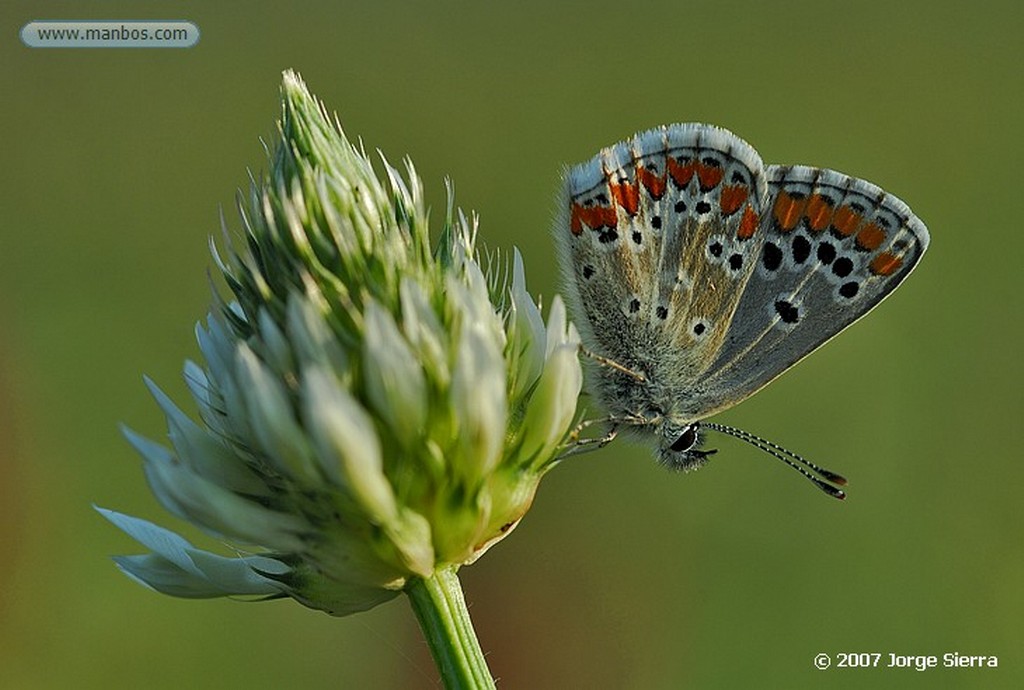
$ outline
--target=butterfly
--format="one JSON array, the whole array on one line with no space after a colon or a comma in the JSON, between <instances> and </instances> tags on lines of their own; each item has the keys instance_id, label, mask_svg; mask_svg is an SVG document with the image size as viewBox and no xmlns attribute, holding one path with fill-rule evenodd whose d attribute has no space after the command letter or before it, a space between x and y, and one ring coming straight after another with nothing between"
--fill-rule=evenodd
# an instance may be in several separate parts
<instances>
[{"instance_id":1,"label":"butterfly","mask_svg":"<svg viewBox=\"0 0 1024 690\"><path fill-rule=\"evenodd\" d=\"M929 231L904 202L867 181L827 169L803 166L765 165L756 150L735 134L713 125L690 123L657 127L607 148L588 161L566 170L554 232L566 297L591 360L588 390L608 412L612 438L620 427L657 442L657 459L670 468L689 470L701 466L715 450L703 450L703 428L723 432L753 444L794 467L826 492L841 499L845 494L830 484L846 484L843 478L753 434L704 420L748 398L877 305L911 273L929 245Z\"/></svg>"}]
</instances>

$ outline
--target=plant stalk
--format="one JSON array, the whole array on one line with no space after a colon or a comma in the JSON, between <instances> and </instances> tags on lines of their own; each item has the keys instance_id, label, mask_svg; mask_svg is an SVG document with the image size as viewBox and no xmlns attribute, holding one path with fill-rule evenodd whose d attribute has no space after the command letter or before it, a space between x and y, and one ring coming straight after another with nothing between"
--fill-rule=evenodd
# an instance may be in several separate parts
<instances>
[{"instance_id":1,"label":"plant stalk","mask_svg":"<svg viewBox=\"0 0 1024 690\"><path fill-rule=\"evenodd\" d=\"M494 689L495 685L473 628L455 567L448 567L437 571L428 579L414 578L409 581L405 589L438 668L446 690L467 690Z\"/></svg>"}]
</instances>

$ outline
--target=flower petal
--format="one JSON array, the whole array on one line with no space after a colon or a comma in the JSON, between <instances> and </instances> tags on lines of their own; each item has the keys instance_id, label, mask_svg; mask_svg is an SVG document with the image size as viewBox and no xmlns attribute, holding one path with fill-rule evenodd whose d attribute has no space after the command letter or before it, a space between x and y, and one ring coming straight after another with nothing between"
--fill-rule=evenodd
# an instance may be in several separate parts
<instances>
[{"instance_id":1,"label":"flower petal","mask_svg":"<svg viewBox=\"0 0 1024 690\"><path fill-rule=\"evenodd\" d=\"M290 401L282 383L247 345L241 343L236 350L236 373L239 385L244 392L250 427L265 457L273 462L275 469L302 483L315 486L319 478L312 452L294 415Z\"/></svg>"},{"instance_id":2,"label":"flower petal","mask_svg":"<svg viewBox=\"0 0 1024 690\"><path fill-rule=\"evenodd\" d=\"M448 339L436 313L432 309L427 295L422 286L414 280L405 277L400 284L400 297L402 320L402 329L410 344L424 364L424 370L442 387L446 386L450 379L450 375L445 348Z\"/></svg>"},{"instance_id":3,"label":"flower petal","mask_svg":"<svg viewBox=\"0 0 1024 690\"><path fill-rule=\"evenodd\" d=\"M400 443L407 447L414 447L422 439L427 412L427 399L424 375L417 358L410 348L391 315L375 302L369 302L366 306L365 321L365 337L363 348L365 384L370 403L376 412L385 419Z\"/></svg>"},{"instance_id":4,"label":"flower petal","mask_svg":"<svg viewBox=\"0 0 1024 690\"><path fill-rule=\"evenodd\" d=\"M526 290L523 260L517 248L514 252L513 267L513 282L511 290L512 303L511 308L510 339L513 350L513 361L517 363L516 382L513 397L517 399L530 387L535 383L543 368L546 344L545 326L539 308Z\"/></svg>"},{"instance_id":5,"label":"flower petal","mask_svg":"<svg viewBox=\"0 0 1024 690\"><path fill-rule=\"evenodd\" d=\"M463 322L459 339L459 347L451 387L451 396L456 418L459 443L462 449L462 457L452 460L453 470L469 479L470 486L493 470L500 459L506 434L507 414L505 362L498 344L480 323Z\"/></svg>"},{"instance_id":6,"label":"flower petal","mask_svg":"<svg viewBox=\"0 0 1024 690\"><path fill-rule=\"evenodd\" d=\"M305 521L298 516L273 511L229 491L203 478L178 462L168 449L124 428L123 433L127 439L145 459L144 470L153 493L167 510L215 535L236 539L245 543L260 544L281 551L299 551L304 544L297 535L309 529Z\"/></svg>"},{"instance_id":7,"label":"flower petal","mask_svg":"<svg viewBox=\"0 0 1024 690\"><path fill-rule=\"evenodd\" d=\"M519 462L528 462L534 470L540 469L539 465L550 461L555 448L569 431L575 417L578 397L582 387L583 377L578 355L579 347L574 327L566 321L563 302L557 297L552 302L547 331L548 339L545 366L537 385L530 398L526 413L521 425L523 433L519 454Z\"/></svg>"},{"instance_id":8,"label":"flower petal","mask_svg":"<svg viewBox=\"0 0 1024 690\"><path fill-rule=\"evenodd\" d=\"M280 594L285 588L279 581L262 576L260 572L282 576L290 572L288 566L277 560L262 556L228 558L195 548L177 534L141 519L101 508L94 507L107 519L145 546L153 550L151 554L113 557L121 570L144 585L163 593L181 597L202 598L232 595Z\"/></svg>"},{"instance_id":9,"label":"flower petal","mask_svg":"<svg viewBox=\"0 0 1024 690\"><path fill-rule=\"evenodd\" d=\"M252 495L264 495L269 491L265 485L223 441L210 435L187 417L151 379L144 377L145 383L166 417L169 429L169 437L179 459L201 476L232 491Z\"/></svg>"},{"instance_id":10,"label":"flower petal","mask_svg":"<svg viewBox=\"0 0 1024 690\"><path fill-rule=\"evenodd\" d=\"M234 592L215 584L206 579L179 568L174 563L154 554L115 556L111 558L123 573L143 586L163 594L184 598L210 598L228 596ZM269 587L263 592L254 592L270 594L275 591Z\"/></svg>"},{"instance_id":11,"label":"flower petal","mask_svg":"<svg viewBox=\"0 0 1024 690\"><path fill-rule=\"evenodd\" d=\"M389 482L384 474L380 443L372 419L355 399L337 383L337 379L332 372L321 367L309 366L302 373L303 418L317 451L316 455L326 477L336 485L346 488L368 513L373 521L380 523L393 519L397 512L396 501Z\"/></svg>"},{"instance_id":12,"label":"flower petal","mask_svg":"<svg viewBox=\"0 0 1024 690\"><path fill-rule=\"evenodd\" d=\"M316 301L294 292L289 298L287 310L288 336L300 362L304 364L315 364L329 367L338 372L343 372L350 368L347 356L322 315L318 310Z\"/></svg>"}]
</instances>

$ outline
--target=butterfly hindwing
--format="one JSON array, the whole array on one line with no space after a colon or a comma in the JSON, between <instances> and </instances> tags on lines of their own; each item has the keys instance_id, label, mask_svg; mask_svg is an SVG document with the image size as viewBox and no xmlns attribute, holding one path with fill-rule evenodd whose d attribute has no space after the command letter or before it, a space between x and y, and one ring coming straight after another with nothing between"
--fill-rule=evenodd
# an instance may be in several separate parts
<instances>
[{"instance_id":1,"label":"butterfly hindwing","mask_svg":"<svg viewBox=\"0 0 1024 690\"><path fill-rule=\"evenodd\" d=\"M746 398L876 306L910 273L929 244L928 230L904 202L872 184L835 171L799 166L768 166L769 199L757 231L765 236L757 266L747 283L735 311L724 342L708 372L702 403L707 414L724 409Z\"/></svg>"}]
</instances>

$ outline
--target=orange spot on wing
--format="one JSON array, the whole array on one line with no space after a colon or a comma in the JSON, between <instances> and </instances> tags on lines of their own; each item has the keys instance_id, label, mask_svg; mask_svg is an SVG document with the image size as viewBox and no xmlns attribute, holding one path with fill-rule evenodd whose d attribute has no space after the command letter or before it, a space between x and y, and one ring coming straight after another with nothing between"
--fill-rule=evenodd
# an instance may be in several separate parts
<instances>
[{"instance_id":1,"label":"orange spot on wing","mask_svg":"<svg viewBox=\"0 0 1024 690\"><path fill-rule=\"evenodd\" d=\"M858 232L855 240L858 247L867 250L875 250L882 244L886 237L885 231L875 223L870 223L863 226Z\"/></svg>"},{"instance_id":2,"label":"orange spot on wing","mask_svg":"<svg viewBox=\"0 0 1024 690\"><path fill-rule=\"evenodd\" d=\"M684 163L672 157L667 157L667 171L672 178L676 186L681 189L686 187L692 178L696 170L696 163L690 159Z\"/></svg>"},{"instance_id":3,"label":"orange spot on wing","mask_svg":"<svg viewBox=\"0 0 1024 690\"><path fill-rule=\"evenodd\" d=\"M619 205L631 216L636 215L639 207L639 190L636 184L626 181L620 183L612 182L609 185L612 196Z\"/></svg>"},{"instance_id":4,"label":"orange spot on wing","mask_svg":"<svg viewBox=\"0 0 1024 690\"><path fill-rule=\"evenodd\" d=\"M738 239L745 240L751 238L754 234L758 225L758 220L757 215L749 205L747 205L737 230L736 234Z\"/></svg>"},{"instance_id":5,"label":"orange spot on wing","mask_svg":"<svg viewBox=\"0 0 1024 690\"><path fill-rule=\"evenodd\" d=\"M572 234L577 236L581 234L583 225L595 230L604 227L614 228L617 224L617 216L613 207L593 206L586 207L574 202L571 211L571 218L570 227Z\"/></svg>"},{"instance_id":6,"label":"orange spot on wing","mask_svg":"<svg viewBox=\"0 0 1024 690\"><path fill-rule=\"evenodd\" d=\"M792 196L783 190L779 190L773 210L774 217L780 228L784 232L788 232L794 229L804 213L807 203L806 198Z\"/></svg>"},{"instance_id":7,"label":"orange spot on wing","mask_svg":"<svg viewBox=\"0 0 1024 690\"><path fill-rule=\"evenodd\" d=\"M853 234L862 221L862 216L853 210L848 206L843 206L835 211L832 221L832 226L842 237L847 237Z\"/></svg>"},{"instance_id":8,"label":"orange spot on wing","mask_svg":"<svg viewBox=\"0 0 1024 690\"><path fill-rule=\"evenodd\" d=\"M884 251L877 255L870 263L869 267L872 273L877 275L886 276L892 275L901 267L903 262L901 258L890 252Z\"/></svg>"},{"instance_id":9,"label":"orange spot on wing","mask_svg":"<svg viewBox=\"0 0 1024 690\"><path fill-rule=\"evenodd\" d=\"M582 232L582 222L581 215L582 207L575 203L571 205L570 214L570 230L574 236L579 236Z\"/></svg>"},{"instance_id":10,"label":"orange spot on wing","mask_svg":"<svg viewBox=\"0 0 1024 690\"><path fill-rule=\"evenodd\" d=\"M697 163L697 168L696 170L700 185L701 191L709 191L718 185L721 181L724 175L723 167L706 165L702 163Z\"/></svg>"},{"instance_id":11,"label":"orange spot on wing","mask_svg":"<svg viewBox=\"0 0 1024 690\"><path fill-rule=\"evenodd\" d=\"M738 210L749 195L749 191L745 185L727 185L722 188L720 196L720 206L723 214L730 215Z\"/></svg>"},{"instance_id":12,"label":"orange spot on wing","mask_svg":"<svg viewBox=\"0 0 1024 690\"><path fill-rule=\"evenodd\" d=\"M822 231L828 227L833 215L833 206L826 198L819 194L814 194L808 200L805 211L805 216L811 231L816 232Z\"/></svg>"},{"instance_id":13,"label":"orange spot on wing","mask_svg":"<svg viewBox=\"0 0 1024 690\"><path fill-rule=\"evenodd\" d=\"M665 175L659 176L644 167L637 167L637 176L640 182L655 201L661 199L665 191L667 181Z\"/></svg>"}]
</instances>

